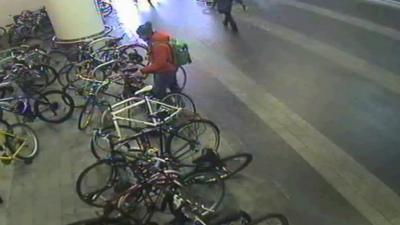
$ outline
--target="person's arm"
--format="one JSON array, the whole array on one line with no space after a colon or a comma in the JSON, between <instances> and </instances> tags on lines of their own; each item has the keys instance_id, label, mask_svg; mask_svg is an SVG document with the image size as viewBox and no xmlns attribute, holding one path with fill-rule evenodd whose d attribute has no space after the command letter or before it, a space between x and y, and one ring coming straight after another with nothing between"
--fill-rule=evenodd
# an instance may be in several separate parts
<instances>
[{"instance_id":1,"label":"person's arm","mask_svg":"<svg viewBox=\"0 0 400 225\"><path fill-rule=\"evenodd\" d=\"M169 59L168 51L169 50L162 46L158 46L154 48L153 49L153 55L151 64L143 68L141 71L144 74L154 73L158 72L161 68L166 68L164 67L168 66L168 57Z\"/></svg>"}]
</instances>

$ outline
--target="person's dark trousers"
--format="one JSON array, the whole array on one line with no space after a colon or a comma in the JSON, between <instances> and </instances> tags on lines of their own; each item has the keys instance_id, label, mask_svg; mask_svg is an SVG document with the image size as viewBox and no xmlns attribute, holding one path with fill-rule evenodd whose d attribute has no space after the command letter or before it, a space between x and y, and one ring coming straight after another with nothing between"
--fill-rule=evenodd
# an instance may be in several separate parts
<instances>
[{"instance_id":1,"label":"person's dark trousers","mask_svg":"<svg viewBox=\"0 0 400 225\"><path fill-rule=\"evenodd\" d=\"M229 23L233 31L237 32L238 30L237 25L233 18L231 14L231 12L225 12L224 15L225 13L225 18L223 22L223 23L226 27Z\"/></svg>"},{"instance_id":2,"label":"person's dark trousers","mask_svg":"<svg viewBox=\"0 0 400 225\"><path fill-rule=\"evenodd\" d=\"M176 76L176 72L172 72L170 73L164 73L154 74L154 83L153 92L155 97L159 99L161 99L166 96L167 92L167 88L168 89L173 93L178 92L180 92L180 89L178 85Z\"/></svg>"},{"instance_id":3,"label":"person's dark trousers","mask_svg":"<svg viewBox=\"0 0 400 225\"><path fill-rule=\"evenodd\" d=\"M212 9L213 7L214 9L217 4L218 0L214 0L212 4Z\"/></svg>"}]
</instances>

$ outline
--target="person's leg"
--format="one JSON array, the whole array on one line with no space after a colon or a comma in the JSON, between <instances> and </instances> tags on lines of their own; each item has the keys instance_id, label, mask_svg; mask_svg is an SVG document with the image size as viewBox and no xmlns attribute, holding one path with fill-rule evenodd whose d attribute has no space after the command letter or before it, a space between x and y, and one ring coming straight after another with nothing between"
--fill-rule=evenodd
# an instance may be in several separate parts
<instances>
[{"instance_id":1,"label":"person's leg","mask_svg":"<svg viewBox=\"0 0 400 225\"><path fill-rule=\"evenodd\" d=\"M170 75L170 77L169 88L172 93L182 92L181 91L181 90L179 86L177 81L177 77L176 72L175 72Z\"/></svg>"},{"instance_id":2,"label":"person's leg","mask_svg":"<svg viewBox=\"0 0 400 225\"><path fill-rule=\"evenodd\" d=\"M165 81L165 75L163 74L154 74L154 85L153 90L154 96L158 99L162 99L166 95L168 84L169 83Z\"/></svg>"},{"instance_id":3,"label":"person's leg","mask_svg":"<svg viewBox=\"0 0 400 225\"><path fill-rule=\"evenodd\" d=\"M242 7L245 12L247 8L248 7L244 4L243 0L236 0L236 2L240 4Z\"/></svg>"},{"instance_id":4,"label":"person's leg","mask_svg":"<svg viewBox=\"0 0 400 225\"><path fill-rule=\"evenodd\" d=\"M212 6L210 7L215 8L216 5L218 0L213 0L212 5Z\"/></svg>"},{"instance_id":5,"label":"person's leg","mask_svg":"<svg viewBox=\"0 0 400 225\"><path fill-rule=\"evenodd\" d=\"M229 21L230 13L227 12L223 14L226 16L224 17L223 24L224 26L228 26Z\"/></svg>"},{"instance_id":6,"label":"person's leg","mask_svg":"<svg viewBox=\"0 0 400 225\"><path fill-rule=\"evenodd\" d=\"M226 18L229 24L230 24L233 31L236 32L238 31L237 25L233 18L231 14L231 12L227 12L229 13L226 13Z\"/></svg>"}]
</instances>

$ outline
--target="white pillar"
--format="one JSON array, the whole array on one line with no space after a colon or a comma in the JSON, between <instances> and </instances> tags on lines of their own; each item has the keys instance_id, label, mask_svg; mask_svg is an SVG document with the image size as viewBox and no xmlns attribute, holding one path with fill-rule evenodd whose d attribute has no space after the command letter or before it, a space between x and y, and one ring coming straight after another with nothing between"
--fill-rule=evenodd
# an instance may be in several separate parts
<instances>
[{"instance_id":1,"label":"white pillar","mask_svg":"<svg viewBox=\"0 0 400 225\"><path fill-rule=\"evenodd\" d=\"M101 16L97 10L95 3L95 0L46 0L45 5L56 34L57 40L75 40L98 34L104 31L105 29Z\"/></svg>"}]
</instances>

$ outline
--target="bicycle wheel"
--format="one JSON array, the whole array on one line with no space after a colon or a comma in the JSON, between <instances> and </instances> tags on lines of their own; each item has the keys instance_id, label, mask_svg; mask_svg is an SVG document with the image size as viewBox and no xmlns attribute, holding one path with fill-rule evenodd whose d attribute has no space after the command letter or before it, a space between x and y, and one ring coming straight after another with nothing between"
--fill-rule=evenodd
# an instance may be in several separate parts
<instances>
[{"instance_id":1,"label":"bicycle wheel","mask_svg":"<svg viewBox=\"0 0 400 225\"><path fill-rule=\"evenodd\" d=\"M110 15L113 11L113 9L112 5L106 2L102 1L98 2L99 6L101 12L104 17L106 17Z\"/></svg>"},{"instance_id":2,"label":"bicycle wheel","mask_svg":"<svg viewBox=\"0 0 400 225\"><path fill-rule=\"evenodd\" d=\"M227 179L231 177L245 168L250 164L253 159L252 155L248 153L242 153L230 156L221 159L222 164L223 164L222 168L219 168L218 171L219 174L222 179Z\"/></svg>"},{"instance_id":3,"label":"bicycle wheel","mask_svg":"<svg viewBox=\"0 0 400 225\"><path fill-rule=\"evenodd\" d=\"M142 190L138 185L138 190L131 191L125 195L121 196L118 201L117 207L120 212L124 215L128 215L134 218L142 224L147 224L151 219L155 211L155 207L152 200L147 198L150 198L150 193L146 193L146 190Z\"/></svg>"},{"instance_id":4,"label":"bicycle wheel","mask_svg":"<svg viewBox=\"0 0 400 225\"><path fill-rule=\"evenodd\" d=\"M60 72L61 69L69 62L67 54L61 51L56 50L52 50L47 54L49 58L48 65L55 69L56 71ZM58 78L57 80L59 80Z\"/></svg>"},{"instance_id":5,"label":"bicycle wheel","mask_svg":"<svg viewBox=\"0 0 400 225\"><path fill-rule=\"evenodd\" d=\"M56 70L50 66L46 65L34 65L32 68L32 69L37 71L40 75L41 76L46 76L48 81L46 86L50 85L54 83L58 76L58 74Z\"/></svg>"},{"instance_id":6,"label":"bicycle wheel","mask_svg":"<svg viewBox=\"0 0 400 225\"><path fill-rule=\"evenodd\" d=\"M76 74L77 72L77 67L74 63L70 63L70 64L65 65L58 71L59 75L57 79L57 80L62 87L67 87L68 85L67 74L71 73Z\"/></svg>"},{"instance_id":7,"label":"bicycle wheel","mask_svg":"<svg viewBox=\"0 0 400 225\"><path fill-rule=\"evenodd\" d=\"M113 194L108 194L111 190L113 186L116 179L116 172L113 166L113 161L109 160L101 160L91 165L82 171L77 180L76 185L76 191L80 199L84 202L88 204L93 206L100 207L105 206L109 196Z\"/></svg>"},{"instance_id":8,"label":"bicycle wheel","mask_svg":"<svg viewBox=\"0 0 400 225\"><path fill-rule=\"evenodd\" d=\"M90 205L97 207L104 207L112 201L116 201L118 196L130 187L136 183L136 177L123 159L105 159L97 162L86 168L79 176L76 185L76 192L81 200Z\"/></svg>"},{"instance_id":9,"label":"bicycle wheel","mask_svg":"<svg viewBox=\"0 0 400 225\"><path fill-rule=\"evenodd\" d=\"M167 141L167 146L166 150L169 155L174 158L178 160L184 164L192 164L194 159L196 159L202 155L203 149L208 148L217 151L220 143L220 133L218 127L212 122L207 120L201 119L194 119L194 120L179 126L172 132Z\"/></svg>"},{"instance_id":10,"label":"bicycle wheel","mask_svg":"<svg viewBox=\"0 0 400 225\"><path fill-rule=\"evenodd\" d=\"M181 92L182 92L186 85L187 80L187 76L186 71L181 65L177 70L176 75L178 86Z\"/></svg>"},{"instance_id":11,"label":"bicycle wheel","mask_svg":"<svg viewBox=\"0 0 400 225\"><path fill-rule=\"evenodd\" d=\"M8 138L7 137L7 133L8 133L10 129L10 125L5 121L0 119L0 149L2 150L6 150L3 148L9 148Z\"/></svg>"},{"instance_id":12,"label":"bicycle wheel","mask_svg":"<svg viewBox=\"0 0 400 225\"><path fill-rule=\"evenodd\" d=\"M49 83L49 79L48 74L42 72L42 71L34 69L32 69L26 74L22 74L24 75L17 79L18 80L17 82L21 88L24 92L30 94L34 94L39 93L46 89Z\"/></svg>"},{"instance_id":13,"label":"bicycle wheel","mask_svg":"<svg viewBox=\"0 0 400 225\"><path fill-rule=\"evenodd\" d=\"M80 79L77 75L77 73L80 73L80 70L77 66L76 68L70 70L65 74L65 78L68 83L67 87L75 89L79 89L83 88L86 84L87 82L84 80Z\"/></svg>"},{"instance_id":14,"label":"bicycle wheel","mask_svg":"<svg viewBox=\"0 0 400 225\"><path fill-rule=\"evenodd\" d=\"M166 104L184 109L189 112L193 113L194 115L196 112L196 107L193 101L190 97L185 94L181 93L171 93L167 95L160 101Z\"/></svg>"},{"instance_id":15,"label":"bicycle wheel","mask_svg":"<svg viewBox=\"0 0 400 225\"><path fill-rule=\"evenodd\" d=\"M16 156L21 159L26 160L30 160L34 158L38 153L38 149L39 144L37 136L34 130L25 124L13 124L12 126L11 124L9 131L12 135L8 136L7 137L10 148L10 151L13 153L18 152Z\"/></svg>"},{"instance_id":16,"label":"bicycle wheel","mask_svg":"<svg viewBox=\"0 0 400 225\"><path fill-rule=\"evenodd\" d=\"M209 214L215 212L222 202L225 195L225 186L224 181L220 179L218 174L211 172L196 172L188 175L182 179L183 187L179 187L177 191L179 197L185 201L190 202L191 206L191 210L195 210L195 213L204 216ZM176 207L174 210L174 205L169 205L172 206L172 211L178 210ZM211 179L214 182L210 182Z\"/></svg>"},{"instance_id":17,"label":"bicycle wheel","mask_svg":"<svg viewBox=\"0 0 400 225\"><path fill-rule=\"evenodd\" d=\"M62 92L72 97L74 101L73 103L74 103L73 107L78 108L82 108L85 104L87 100L86 96L85 95L85 90L84 88L80 89L72 88L68 85L62 89Z\"/></svg>"},{"instance_id":18,"label":"bicycle wheel","mask_svg":"<svg viewBox=\"0 0 400 225\"><path fill-rule=\"evenodd\" d=\"M7 32L5 28L1 27L0 28L0 40L7 35Z\"/></svg>"},{"instance_id":19,"label":"bicycle wheel","mask_svg":"<svg viewBox=\"0 0 400 225\"><path fill-rule=\"evenodd\" d=\"M82 109L79 116L78 123L78 129L80 130L84 130L91 124L94 112L96 105L95 99L91 97L87 99L86 103Z\"/></svg>"},{"instance_id":20,"label":"bicycle wheel","mask_svg":"<svg viewBox=\"0 0 400 225\"><path fill-rule=\"evenodd\" d=\"M123 48L120 53L120 56L123 61L131 62L137 65L147 65L150 63L148 55L148 50L147 46L138 44L131 44L133 45L129 45Z\"/></svg>"},{"instance_id":21,"label":"bicycle wheel","mask_svg":"<svg viewBox=\"0 0 400 225\"><path fill-rule=\"evenodd\" d=\"M110 135L114 137L118 137L119 141L135 135L139 132L138 130L128 126L123 125L119 125L120 133L121 131L121 136L119 136L114 125L112 125L101 129L100 133L96 133L91 137L90 144L91 150L93 155L98 159L102 159L107 157L111 152L109 140L107 139L106 135ZM132 140L122 146L118 150L123 152L127 152L132 149L141 149L141 145L138 141L140 140Z\"/></svg>"},{"instance_id":22,"label":"bicycle wheel","mask_svg":"<svg viewBox=\"0 0 400 225\"><path fill-rule=\"evenodd\" d=\"M53 123L61 123L65 121L71 117L73 113L74 107L74 102L71 96L67 94L57 90L52 90L44 93L35 101L34 106L34 110L36 115L42 120L46 122Z\"/></svg>"},{"instance_id":23,"label":"bicycle wheel","mask_svg":"<svg viewBox=\"0 0 400 225\"><path fill-rule=\"evenodd\" d=\"M10 46L14 46L18 45L21 41L22 38L20 36L16 31L16 28L15 27L11 27L8 31L8 42Z\"/></svg>"}]
</instances>

